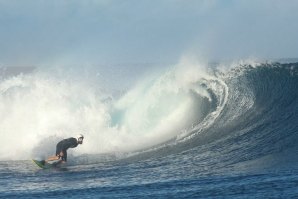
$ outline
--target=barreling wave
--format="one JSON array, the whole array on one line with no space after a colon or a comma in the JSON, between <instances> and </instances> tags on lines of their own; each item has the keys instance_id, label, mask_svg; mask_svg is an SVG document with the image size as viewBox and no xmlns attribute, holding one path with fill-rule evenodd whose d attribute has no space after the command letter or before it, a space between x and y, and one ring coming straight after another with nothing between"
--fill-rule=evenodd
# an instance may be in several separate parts
<instances>
[{"instance_id":1,"label":"barreling wave","mask_svg":"<svg viewBox=\"0 0 298 199\"><path fill-rule=\"evenodd\" d=\"M61 138L74 135L78 132L85 132L86 141L80 150L74 150L74 155L88 154L92 159L97 154L104 154L127 153L134 158L165 157L172 154L186 154L201 162L225 162L225 165L263 158L269 155L283 153L290 154L297 151L298 131L297 121L298 117L298 94L296 87L298 83L298 63L285 64L272 63L252 65L245 64L223 70L218 67L214 67L206 69L181 65L166 72L145 78L119 98L110 97L102 92L100 85L94 86L96 82L84 81L76 81L77 77L50 74L46 72L35 72L28 74L18 75L1 80L0 85L1 137L8 141L0 148L0 159L23 159L32 156L45 156L50 154L54 151L55 143ZM18 148L14 151L10 151L11 147ZM296 159L290 155L290 159Z\"/></svg>"},{"instance_id":2,"label":"barreling wave","mask_svg":"<svg viewBox=\"0 0 298 199\"><path fill-rule=\"evenodd\" d=\"M209 164L218 164L224 166L243 163L249 161L258 161L258 164L268 164L269 159L276 164L286 164L287 161L298 161L296 156L298 139L298 92L297 88L298 84L298 63L283 64L278 63L245 65L240 65L222 73L216 72L216 78L220 80L224 92L216 92L221 86L210 89L207 89L212 98L215 106L208 113L204 119L193 126L170 142L148 150L137 157L147 158L153 156L158 157L173 154L182 154L199 162Z\"/></svg>"}]
</instances>

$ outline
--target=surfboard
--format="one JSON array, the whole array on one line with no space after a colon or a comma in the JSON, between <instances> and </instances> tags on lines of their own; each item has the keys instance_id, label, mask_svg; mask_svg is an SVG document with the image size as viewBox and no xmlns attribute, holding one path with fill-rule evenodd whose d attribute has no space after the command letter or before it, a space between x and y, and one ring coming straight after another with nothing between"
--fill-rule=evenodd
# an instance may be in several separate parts
<instances>
[{"instance_id":1,"label":"surfboard","mask_svg":"<svg viewBox=\"0 0 298 199\"><path fill-rule=\"evenodd\" d=\"M33 162L39 167L44 169L46 165L45 165L44 161L41 161L32 159Z\"/></svg>"},{"instance_id":2,"label":"surfboard","mask_svg":"<svg viewBox=\"0 0 298 199\"><path fill-rule=\"evenodd\" d=\"M48 169L56 167L62 162L60 161L56 161L51 163L45 162L45 160L40 161L38 160L32 159L33 162L39 167L43 169Z\"/></svg>"}]
</instances>

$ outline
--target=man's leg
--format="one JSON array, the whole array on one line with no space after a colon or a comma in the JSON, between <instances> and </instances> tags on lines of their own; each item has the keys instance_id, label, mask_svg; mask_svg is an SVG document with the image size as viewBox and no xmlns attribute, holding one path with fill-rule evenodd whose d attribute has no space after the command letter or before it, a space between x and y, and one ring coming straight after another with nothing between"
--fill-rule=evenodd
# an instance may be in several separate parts
<instances>
[{"instance_id":1,"label":"man's leg","mask_svg":"<svg viewBox=\"0 0 298 199\"><path fill-rule=\"evenodd\" d=\"M67 151L65 150L63 150L63 156L62 160L66 162L67 160Z\"/></svg>"},{"instance_id":2,"label":"man's leg","mask_svg":"<svg viewBox=\"0 0 298 199\"><path fill-rule=\"evenodd\" d=\"M59 160L59 157L57 156L50 156L49 159L48 157L46 161L50 161Z\"/></svg>"}]
</instances>

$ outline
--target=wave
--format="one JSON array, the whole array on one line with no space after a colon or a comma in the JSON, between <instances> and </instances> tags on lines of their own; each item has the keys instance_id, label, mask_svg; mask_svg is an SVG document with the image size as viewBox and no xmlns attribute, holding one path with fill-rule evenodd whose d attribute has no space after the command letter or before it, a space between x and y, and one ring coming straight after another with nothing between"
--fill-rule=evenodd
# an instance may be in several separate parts
<instances>
[{"instance_id":1,"label":"wave","mask_svg":"<svg viewBox=\"0 0 298 199\"><path fill-rule=\"evenodd\" d=\"M34 156L46 156L54 153L57 140L83 132L86 138L85 144L78 149L72 151L74 155L92 154L137 152L141 157L164 156L190 151L200 154L200 158L206 157L213 158L223 162L240 162L254 159L274 153L295 150L298 137L297 115L298 107L296 85L298 85L298 63L285 64L273 63L249 65L245 64L222 70L220 66L210 67L203 67L180 65L161 73L146 77L119 97L112 96L104 90L98 82L90 80L90 73L85 77L80 77L69 75L57 75L51 72L35 71L31 73L12 76L0 81L0 119L1 136L5 141L0 150L0 159L25 159ZM130 153L134 158L136 153Z\"/></svg>"},{"instance_id":2,"label":"wave","mask_svg":"<svg viewBox=\"0 0 298 199\"><path fill-rule=\"evenodd\" d=\"M228 165L237 165L249 162L260 165L265 165L274 162L275 166L278 164L285 164L288 162L298 162L298 159L295 154L298 150L297 144L298 138L298 126L297 122L298 116L298 94L297 90L298 80L298 64L294 63L282 64L278 63L252 64L239 65L223 72L218 72L218 68L215 69L216 77L224 83L226 90L214 99L217 108L215 108L216 117L211 117L214 112L210 111L203 121L198 123L189 129L184 133L177 136L175 140L141 152L131 158L137 158L162 157L176 154L176 157L181 156L187 159L191 158L196 162L211 164L224 167ZM217 101L219 96L224 103L221 104ZM208 91L211 93L216 89Z\"/></svg>"}]
</instances>

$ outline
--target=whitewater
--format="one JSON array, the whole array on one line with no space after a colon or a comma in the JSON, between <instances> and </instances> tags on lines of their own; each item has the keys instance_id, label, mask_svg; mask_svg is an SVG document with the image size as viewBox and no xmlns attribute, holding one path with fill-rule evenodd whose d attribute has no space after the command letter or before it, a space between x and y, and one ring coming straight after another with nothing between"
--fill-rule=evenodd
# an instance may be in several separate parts
<instances>
[{"instance_id":1,"label":"whitewater","mask_svg":"<svg viewBox=\"0 0 298 199\"><path fill-rule=\"evenodd\" d=\"M0 198L66 198L239 198L294 198L298 196L298 159L297 155L298 131L298 63L292 62L283 63L273 62L247 62L228 64L220 63L207 65L182 62L178 64L138 75L137 72L130 71L126 77L105 77L95 68L74 68L70 69L52 68L36 68L29 72L10 75L0 74L0 135L2 140L0 150ZM79 133L85 134L84 145L69 150L69 161L65 167L51 170L40 170L31 162L32 158L43 159L55 152L55 145L61 139L73 136Z\"/></svg>"}]
</instances>

